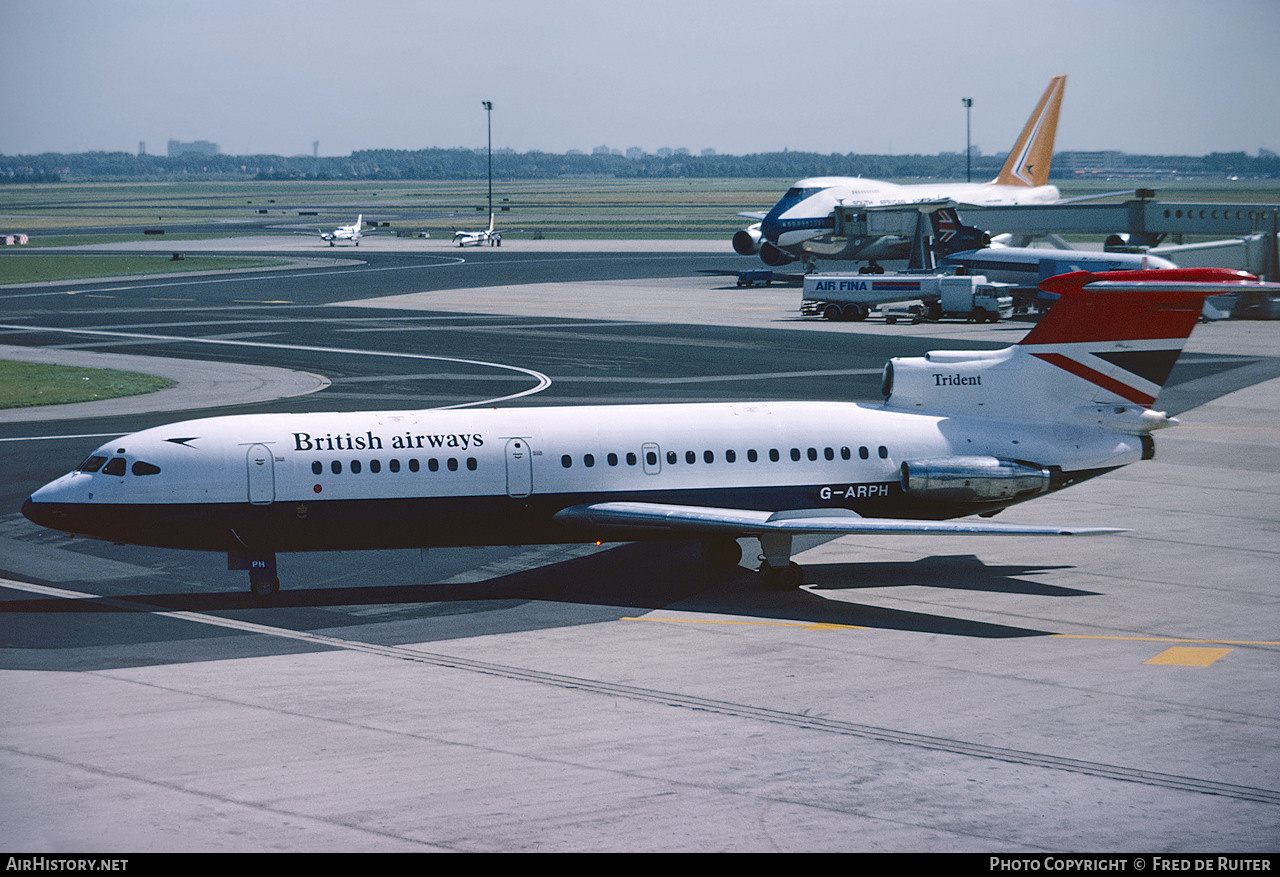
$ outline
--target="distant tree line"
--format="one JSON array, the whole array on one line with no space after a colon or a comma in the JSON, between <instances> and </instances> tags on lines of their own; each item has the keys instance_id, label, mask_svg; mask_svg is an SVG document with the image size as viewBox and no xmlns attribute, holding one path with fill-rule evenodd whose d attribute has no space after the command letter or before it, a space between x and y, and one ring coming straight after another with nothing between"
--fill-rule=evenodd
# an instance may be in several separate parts
<instances>
[{"instance_id":1,"label":"distant tree line","mask_svg":"<svg viewBox=\"0 0 1280 877\"><path fill-rule=\"evenodd\" d=\"M362 150L345 157L197 155L168 156L109 152L0 156L0 184L119 179L276 180L390 180L483 179L489 172L485 151L434 148L418 150ZM737 178L770 177L794 179L820 175L863 176L874 178L963 178L967 172L964 154L898 155L825 154L787 151L744 155L647 155L635 158L612 154L509 152L494 153L494 176L521 179L593 176L620 178ZM1180 173L1280 178L1280 156L1263 149L1256 158L1241 152L1191 156L1124 156L1125 166L1170 169ZM973 158L972 177L978 181L997 175L1004 156L981 156ZM1053 178L1070 178L1071 170L1058 160L1053 164Z\"/></svg>"}]
</instances>

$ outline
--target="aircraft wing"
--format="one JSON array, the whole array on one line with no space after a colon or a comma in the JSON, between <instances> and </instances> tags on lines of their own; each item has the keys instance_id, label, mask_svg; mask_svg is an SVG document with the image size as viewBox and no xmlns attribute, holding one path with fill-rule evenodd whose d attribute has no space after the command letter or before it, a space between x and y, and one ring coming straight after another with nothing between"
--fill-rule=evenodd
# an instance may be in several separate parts
<instances>
[{"instance_id":1,"label":"aircraft wing","mask_svg":"<svg viewBox=\"0 0 1280 877\"><path fill-rule=\"evenodd\" d=\"M773 512L752 510L622 501L573 506L562 510L554 516L556 520L598 526L692 533L715 533L748 536L770 533L841 535L857 534L1026 535L1101 535L1128 531L1112 528L1059 527L965 521L940 521L864 518L846 509L807 509Z\"/></svg>"},{"instance_id":2,"label":"aircraft wing","mask_svg":"<svg viewBox=\"0 0 1280 877\"><path fill-rule=\"evenodd\" d=\"M739 212L737 215L748 218L759 220L763 220L767 216L767 211L747 211L743 212Z\"/></svg>"}]
</instances>

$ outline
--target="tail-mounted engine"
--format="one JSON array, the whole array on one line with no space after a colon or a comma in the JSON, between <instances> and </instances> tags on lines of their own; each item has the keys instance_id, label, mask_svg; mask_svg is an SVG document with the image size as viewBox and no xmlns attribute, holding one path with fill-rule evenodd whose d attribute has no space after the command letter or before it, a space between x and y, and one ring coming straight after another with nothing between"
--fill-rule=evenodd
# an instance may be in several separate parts
<instances>
[{"instance_id":1,"label":"tail-mounted engine","mask_svg":"<svg viewBox=\"0 0 1280 877\"><path fill-rule=\"evenodd\" d=\"M1010 387L1009 350L991 351L932 351L924 357L894 358L885 366L882 387L886 407L930 413L997 417L1009 413L1019 413L1018 407L1004 404L1014 387Z\"/></svg>"},{"instance_id":2,"label":"tail-mounted engine","mask_svg":"<svg viewBox=\"0 0 1280 877\"><path fill-rule=\"evenodd\" d=\"M1049 469L1024 462L1005 460L987 456L959 456L906 461L902 464L900 477L903 491L914 497L938 501L969 503L1015 502L1047 492L1051 488L1052 474Z\"/></svg>"}]
</instances>

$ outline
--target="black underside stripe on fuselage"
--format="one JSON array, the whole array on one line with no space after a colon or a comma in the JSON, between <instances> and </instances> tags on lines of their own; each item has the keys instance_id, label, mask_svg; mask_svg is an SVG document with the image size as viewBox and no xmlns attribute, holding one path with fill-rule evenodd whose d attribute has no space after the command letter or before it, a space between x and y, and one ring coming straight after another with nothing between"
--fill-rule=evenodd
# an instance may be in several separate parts
<instances>
[{"instance_id":1,"label":"black underside stripe on fuselage","mask_svg":"<svg viewBox=\"0 0 1280 877\"><path fill-rule=\"evenodd\" d=\"M864 485L821 485L537 495L521 498L502 496L280 501L272 503L87 505L28 503L23 512L44 526L107 541L166 548L220 551L278 551L365 550L455 546L634 541L646 539L689 538L693 535L632 528L605 528L554 521L555 513L570 506L619 500L769 511L808 508L849 509L864 517L942 520L999 509L1012 503L965 503L928 501L908 496L896 482ZM1065 474L1059 484L1064 487L1103 473L1110 468Z\"/></svg>"}]
</instances>

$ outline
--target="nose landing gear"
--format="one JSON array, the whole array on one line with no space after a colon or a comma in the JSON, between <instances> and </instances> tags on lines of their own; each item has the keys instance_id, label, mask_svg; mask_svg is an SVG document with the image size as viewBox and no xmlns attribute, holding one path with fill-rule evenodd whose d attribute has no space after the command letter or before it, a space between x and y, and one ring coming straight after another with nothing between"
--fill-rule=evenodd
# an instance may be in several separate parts
<instances>
[{"instance_id":1,"label":"nose landing gear","mask_svg":"<svg viewBox=\"0 0 1280 877\"><path fill-rule=\"evenodd\" d=\"M270 602L278 593L280 584L277 572L275 552L260 552L237 551L228 553L228 570L248 570L251 594L259 602Z\"/></svg>"}]
</instances>

